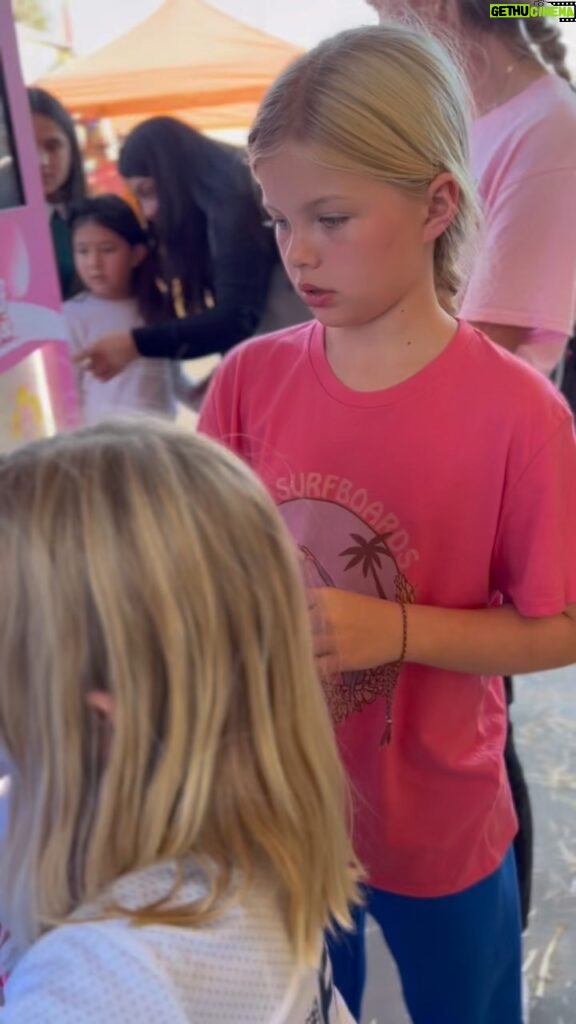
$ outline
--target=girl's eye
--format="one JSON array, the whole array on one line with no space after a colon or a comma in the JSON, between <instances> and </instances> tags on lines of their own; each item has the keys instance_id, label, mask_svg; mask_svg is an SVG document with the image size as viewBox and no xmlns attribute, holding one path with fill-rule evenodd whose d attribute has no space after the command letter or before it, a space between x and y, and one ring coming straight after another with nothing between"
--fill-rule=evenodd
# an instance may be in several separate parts
<instances>
[{"instance_id":1,"label":"girl's eye","mask_svg":"<svg viewBox=\"0 0 576 1024\"><path fill-rule=\"evenodd\" d=\"M346 216L338 215L326 215L320 217L319 220L322 226L330 230L338 228L344 225L350 219Z\"/></svg>"},{"instance_id":2,"label":"girl's eye","mask_svg":"<svg viewBox=\"0 0 576 1024\"><path fill-rule=\"evenodd\" d=\"M265 221L265 226L273 228L274 230L279 229L283 230L287 227L288 223L285 219L271 217L269 220Z\"/></svg>"}]
</instances>

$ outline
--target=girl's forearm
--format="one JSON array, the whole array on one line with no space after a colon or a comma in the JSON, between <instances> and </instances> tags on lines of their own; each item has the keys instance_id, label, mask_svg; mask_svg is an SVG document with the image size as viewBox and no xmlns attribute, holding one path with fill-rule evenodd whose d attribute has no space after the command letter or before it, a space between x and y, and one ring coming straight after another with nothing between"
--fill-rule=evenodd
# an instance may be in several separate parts
<instances>
[{"instance_id":1,"label":"girl's forearm","mask_svg":"<svg viewBox=\"0 0 576 1024\"><path fill-rule=\"evenodd\" d=\"M477 674L518 674L559 667L576 662L576 606L571 606L562 614L544 618L526 618L508 606L491 609L469 610L453 610L410 604L407 608L408 622L407 661L448 670ZM395 628L398 629L397 617L394 617Z\"/></svg>"}]
</instances>

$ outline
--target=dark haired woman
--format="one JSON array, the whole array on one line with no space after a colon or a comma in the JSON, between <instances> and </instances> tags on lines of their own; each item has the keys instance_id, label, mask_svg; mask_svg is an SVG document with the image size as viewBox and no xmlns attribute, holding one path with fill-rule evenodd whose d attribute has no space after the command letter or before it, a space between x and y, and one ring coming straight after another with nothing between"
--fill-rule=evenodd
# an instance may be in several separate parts
<instances>
[{"instance_id":1,"label":"dark haired woman","mask_svg":"<svg viewBox=\"0 0 576 1024\"><path fill-rule=\"evenodd\" d=\"M43 190L50 212L50 224L62 296L65 300L74 293L76 282L68 221L70 204L86 197L86 186L81 153L72 118L58 100L45 90L36 87L27 89L32 116L33 127L38 153Z\"/></svg>"},{"instance_id":2,"label":"dark haired woman","mask_svg":"<svg viewBox=\"0 0 576 1024\"><path fill-rule=\"evenodd\" d=\"M98 378L108 380L136 357L167 357L173 359L191 359L223 352L258 331L272 330L310 317L290 287L279 262L272 231L264 224L264 215L242 151L213 140L171 117L155 117L137 126L127 138L120 156L119 169L139 204L158 247L164 279L172 305L173 316L164 323L101 337L80 355Z\"/></svg>"}]
</instances>

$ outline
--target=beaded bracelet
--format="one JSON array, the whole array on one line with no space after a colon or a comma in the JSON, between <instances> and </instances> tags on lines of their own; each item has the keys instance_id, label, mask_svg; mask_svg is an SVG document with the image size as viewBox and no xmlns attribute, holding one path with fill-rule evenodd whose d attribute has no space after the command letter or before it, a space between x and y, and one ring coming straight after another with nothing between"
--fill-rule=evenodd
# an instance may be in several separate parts
<instances>
[{"instance_id":1,"label":"beaded bracelet","mask_svg":"<svg viewBox=\"0 0 576 1024\"><path fill-rule=\"evenodd\" d=\"M406 658L408 637L408 622L407 607L404 601L399 602L402 615L402 644L400 657L396 663L399 667L403 664Z\"/></svg>"}]
</instances>

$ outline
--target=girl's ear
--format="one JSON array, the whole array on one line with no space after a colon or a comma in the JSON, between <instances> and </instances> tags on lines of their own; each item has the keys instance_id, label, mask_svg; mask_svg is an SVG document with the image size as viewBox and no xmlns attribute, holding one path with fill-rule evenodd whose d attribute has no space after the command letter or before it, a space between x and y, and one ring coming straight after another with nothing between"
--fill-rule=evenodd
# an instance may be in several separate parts
<instances>
[{"instance_id":1,"label":"girl's ear","mask_svg":"<svg viewBox=\"0 0 576 1024\"><path fill-rule=\"evenodd\" d=\"M132 247L132 268L134 269L141 264L148 254L148 248L144 243L140 243Z\"/></svg>"},{"instance_id":2,"label":"girl's ear","mask_svg":"<svg viewBox=\"0 0 576 1024\"><path fill-rule=\"evenodd\" d=\"M115 705L113 697L107 692L99 690L93 690L88 693L86 700L89 708L98 712L108 718L113 722L115 711Z\"/></svg>"},{"instance_id":3,"label":"girl's ear","mask_svg":"<svg viewBox=\"0 0 576 1024\"><path fill-rule=\"evenodd\" d=\"M448 172L443 172L434 179L429 186L426 194L427 214L424 226L424 241L432 241L441 236L453 221L458 211L460 196L460 188L453 176Z\"/></svg>"}]
</instances>

